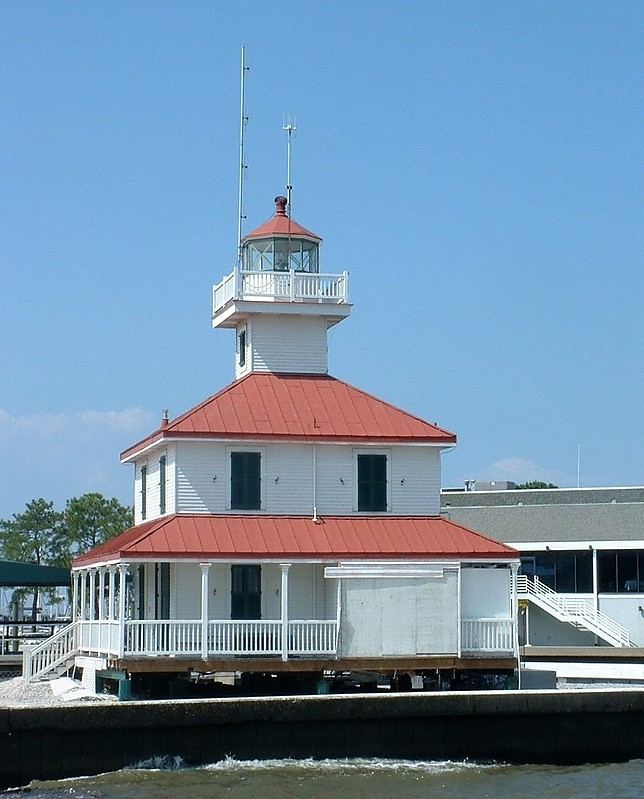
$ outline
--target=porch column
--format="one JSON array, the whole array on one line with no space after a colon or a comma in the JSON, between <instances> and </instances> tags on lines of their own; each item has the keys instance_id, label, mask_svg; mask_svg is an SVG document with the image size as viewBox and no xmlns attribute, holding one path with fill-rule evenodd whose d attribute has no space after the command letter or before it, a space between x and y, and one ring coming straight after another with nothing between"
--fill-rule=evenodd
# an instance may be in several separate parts
<instances>
[{"instance_id":1,"label":"porch column","mask_svg":"<svg viewBox=\"0 0 644 799\"><path fill-rule=\"evenodd\" d=\"M114 610L115 600L115 580L116 566L110 566L109 569L108 603L107 619L111 621L115 618Z\"/></svg>"},{"instance_id":2,"label":"porch column","mask_svg":"<svg viewBox=\"0 0 644 799\"><path fill-rule=\"evenodd\" d=\"M79 582L80 578L79 574L75 573L74 572L72 582L72 622L75 622L79 617Z\"/></svg>"},{"instance_id":3,"label":"porch column","mask_svg":"<svg viewBox=\"0 0 644 799\"><path fill-rule=\"evenodd\" d=\"M80 596L80 600L79 615L82 620L84 620L86 615L87 586L87 573L84 569L80 576L81 583Z\"/></svg>"},{"instance_id":4,"label":"porch column","mask_svg":"<svg viewBox=\"0 0 644 799\"><path fill-rule=\"evenodd\" d=\"M89 591L90 595L89 600L89 620L93 621L96 617L96 570L91 568L90 574L90 578Z\"/></svg>"},{"instance_id":5,"label":"porch column","mask_svg":"<svg viewBox=\"0 0 644 799\"><path fill-rule=\"evenodd\" d=\"M118 638L118 657L122 658L125 651L125 634L126 612L126 578L129 564L122 562L119 566L119 597L118 620L118 627L119 631Z\"/></svg>"},{"instance_id":6,"label":"porch column","mask_svg":"<svg viewBox=\"0 0 644 799\"><path fill-rule=\"evenodd\" d=\"M462 654L462 565L460 562L459 565L457 575L457 656L460 658Z\"/></svg>"},{"instance_id":7,"label":"porch column","mask_svg":"<svg viewBox=\"0 0 644 799\"><path fill-rule=\"evenodd\" d=\"M208 633L209 619L208 612L209 590L209 571L211 567L212 563L200 563L201 575L201 655L202 659L206 660L208 656Z\"/></svg>"},{"instance_id":8,"label":"porch column","mask_svg":"<svg viewBox=\"0 0 644 799\"><path fill-rule=\"evenodd\" d=\"M105 617L105 569L101 568L99 571L99 593L98 614L98 618L101 622Z\"/></svg>"},{"instance_id":9,"label":"porch column","mask_svg":"<svg viewBox=\"0 0 644 799\"><path fill-rule=\"evenodd\" d=\"M521 689L521 673L520 652L518 631L519 617L518 586L518 575L520 564L515 563L510 564L512 593L511 594L511 613L513 624L513 647L517 663L517 687Z\"/></svg>"},{"instance_id":10,"label":"porch column","mask_svg":"<svg viewBox=\"0 0 644 799\"><path fill-rule=\"evenodd\" d=\"M280 563L281 575L281 611L282 633L282 661L288 660L288 630L289 626L288 609L288 576L291 563Z\"/></svg>"}]
</instances>

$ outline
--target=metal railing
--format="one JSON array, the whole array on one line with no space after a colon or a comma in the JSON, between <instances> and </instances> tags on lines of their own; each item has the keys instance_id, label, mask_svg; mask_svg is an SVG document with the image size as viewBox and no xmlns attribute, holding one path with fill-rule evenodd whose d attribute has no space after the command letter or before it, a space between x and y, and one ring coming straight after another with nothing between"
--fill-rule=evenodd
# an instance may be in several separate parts
<instances>
[{"instance_id":1,"label":"metal railing","mask_svg":"<svg viewBox=\"0 0 644 799\"><path fill-rule=\"evenodd\" d=\"M258 271L242 270L237 267L218 284L213 287L213 318L230 300L299 301L336 304L348 302L348 272L337 274L326 274L291 271L280 272L276 271Z\"/></svg>"},{"instance_id":2,"label":"metal railing","mask_svg":"<svg viewBox=\"0 0 644 799\"><path fill-rule=\"evenodd\" d=\"M462 619L461 624L461 650L469 654L476 653L513 653L515 649L515 625L512 619L503 619Z\"/></svg>"},{"instance_id":3,"label":"metal railing","mask_svg":"<svg viewBox=\"0 0 644 799\"><path fill-rule=\"evenodd\" d=\"M612 645L618 647L627 647L631 646L628 629L594 607L587 600L566 597L559 594L541 581L535 576L532 581L525 575L517 575L517 594L526 597L548 610L558 619L593 633Z\"/></svg>"}]
</instances>

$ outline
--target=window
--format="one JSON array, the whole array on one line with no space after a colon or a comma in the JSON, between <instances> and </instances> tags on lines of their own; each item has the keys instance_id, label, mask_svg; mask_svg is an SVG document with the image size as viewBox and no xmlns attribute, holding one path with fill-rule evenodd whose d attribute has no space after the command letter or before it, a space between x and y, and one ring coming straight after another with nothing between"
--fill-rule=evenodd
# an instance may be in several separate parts
<instances>
[{"instance_id":1,"label":"window","mask_svg":"<svg viewBox=\"0 0 644 799\"><path fill-rule=\"evenodd\" d=\"M383 454L358 454L357 459L358 483L358 511L378 512L387 510L387 457Z\"/></svg>"},{"instance_id":2,"label":"window","mask_svg":"<svg viewBox=\"0 0 644 799\"><path fill-rule=\"evenodd\" d=\"M564 551L545 551L533 553L524 553L521 557L521 573L531 578L536 577L545 585L560 593L592 593L592 553L588 550L578 552Z\"/></svg>"},{"instance_id":3,"label":"window","mask_svg":"<svg viewBox=\"0 0 644 799\"><path fill-rule=\"evenodd\" d=\"M141 516L142 520L146 520L147 506L147 465L142 466L140 471L141 483Z\"/></svg>"},{"instance_id":4,"label":"window","mask_svg":"<svg viewBox=\"0 0 644 799\"><path fill-rule=\"evenodd\" d=\"M261 619L261 565L232 565L231 570L231 619Z\"/></svg>"},{"instance_id":5,"label":"window","mask_svg":"<svg viewBox=\"0 0 644 799\"><path fill-rule=\"evenodd\" d=\"M632 550L620 550L616 551L598 551L598 580L600 593L619 593L644 592L644 551Z\"/></svg>"},{"instance_id":6,"label":"window","mask_svg":"<svg viewBox=\"0 0 644 799\"><path fill-rule=\"evenodd\" d=\"M166 510L166 456L161 456L159 460L159 510L160 514L165 514Z\"/></svg>"},{"instance_id":7,"label":"window","mask_svg":"<svg viewBox=\"0 0 644 799\"><path fill-rule=\"evenodd\" d=\"M261 506L261 456L259 452L231 452L231 509L248 510L259 510Z\"/></svg>"},{"instance_id":8,"label":"window","mask_svg":"<svg viewBox=\"0 0 644 799\"><path fill-rule=\"evenodd\" d=\"M239 332L238 341L238 362L240 367L244 367L246 362L246 329L244 329Z\"/></svg>"}]
</instances>

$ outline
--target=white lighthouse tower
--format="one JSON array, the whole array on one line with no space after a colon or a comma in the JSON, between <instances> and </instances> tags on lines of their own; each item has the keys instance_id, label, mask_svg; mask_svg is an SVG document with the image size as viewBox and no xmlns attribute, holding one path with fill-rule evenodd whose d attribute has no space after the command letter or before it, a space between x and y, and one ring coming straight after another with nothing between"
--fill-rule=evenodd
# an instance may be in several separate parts
<instances>
[{"instance_id":1,"label":"white lighthouse tower","mask_svg":"<svg viewBox=\"0 0 644 799\"><path fill-rule=\"evenodd\" d=\"M275 216L242 238L240 264L213 289L212 326L236 329L236 378L255 372L307 374L324 374L328 373L327 330L348 316L351 309L348 299L348 273L328 274L319 272L319 250L322 239L293 220L287 213L287 198L279 195L275 200Z\"/></svg>"}]
</instances>

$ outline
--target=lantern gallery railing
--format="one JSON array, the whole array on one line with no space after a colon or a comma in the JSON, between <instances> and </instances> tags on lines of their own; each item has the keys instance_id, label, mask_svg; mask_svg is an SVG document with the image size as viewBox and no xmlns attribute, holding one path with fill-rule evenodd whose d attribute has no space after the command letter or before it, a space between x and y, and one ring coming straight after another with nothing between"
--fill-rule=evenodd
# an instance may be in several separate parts
<instances>
[{"instance_id":1,"label":"lantern gallery railing","mask_svg":"<svg viewBox=\"0 0 644 799\"><path fill-rule=\"evenodd\" d=\"M348 302L348 273L336 274L325 274L290 271L281 272L275 271L253 271L236 268L213 288L213 317L231 300L275 301L290 302L311 302L336 304Z\"/></svg>"}]
</instances>

